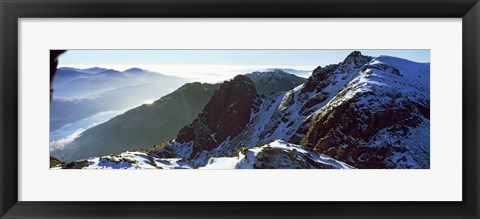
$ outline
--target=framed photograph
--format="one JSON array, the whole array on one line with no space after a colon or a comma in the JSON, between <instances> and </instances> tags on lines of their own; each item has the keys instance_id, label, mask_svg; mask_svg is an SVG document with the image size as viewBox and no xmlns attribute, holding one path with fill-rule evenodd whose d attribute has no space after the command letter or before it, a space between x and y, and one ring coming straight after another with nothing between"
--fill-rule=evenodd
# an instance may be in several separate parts
<instances>
[{"instance_id":1,"label":"framed photograph","mask_svg":"<svg viewBox=\"0 0 480 219\"><path fill-rule=\"evenodd\" d=\"M278 217L295 218L479 218L479 193L479 37L480 6L477 0L354 1L332 0L294 1L289 0L255 1L168 0L126 1L55 0L17 1L3 0L1 4L1 98L0 131L1 181L0 212L2 218L148 218L274 218Z\"/></svg>"}]
</instances>

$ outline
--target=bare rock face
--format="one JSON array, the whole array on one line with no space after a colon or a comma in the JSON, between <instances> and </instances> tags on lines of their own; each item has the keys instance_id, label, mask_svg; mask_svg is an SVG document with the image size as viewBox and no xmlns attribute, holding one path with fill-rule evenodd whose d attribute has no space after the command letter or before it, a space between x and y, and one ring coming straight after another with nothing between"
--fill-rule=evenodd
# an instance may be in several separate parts
<instances>
[{"instance_id":1,"label":"bare rock face","mask_svg":"<svg viewBox=\"0 0 480 219\"><path fill-rule=\"evenodd\" d=\"M339 64L331 64L333 65L328 65L324 67L319 66L312 72L312 76L308 78L304 85L302 89L302 93L312 92L316 89L320 90L328 85L333 79L333 74L335 70L339 67Z\"/></svg>"},{"instance_id":2,"label":"bare rock face","mask_svg":"<svg viewBox=\"0 0 480 219\"><path fill-rule=\"evenodd\" d=\"M277 148L270 147L266 147L256 155L256 160L253 167L257 169L334 169L335 167L328 164L323 163L314 161L309 155L297 151L296 150L288 151ZM317 153L312 151L311 150L310 155L313 156Z\"/></svg>"},{"instance_id":3,"label":"bare rock face","mask_svg":"<svg viewBox=\"0 0 480 219\"><path fill-rule=\"evenodd\" d=\"M308 147L312 147L317 151L328 155L334 158L344 161L359 168L386 168L387 162L384 161L395 152L401 152L407 150L400 142L391 142L382 141L380 145L373 147L371 143L377 141L376 136L379 131L384 130L385 134L392 135L406 136L411 128L417 127L423 120L422 116L419 112L419 108L410 102L394 103L385 103L380 110L374 111L364 106L359 106L357 98L348 101L338 106L327 113L314 117L309 130L302 144Z\"/></svg>"},{"instance_id":4,"label":"bare rock face","mask_svg":"<svg viewBox=\"0 0 480 219\"><path fill-rule=\"evenodd\" d=\"M230 81L224 82L214 94L203 110L195 120L190 124L182 128L178 134L176 140L181 143L194 141L193 150L191 156L195 156L199 152L203 150L209 151L229 137L232 138L238 135L245 127L249 123L251 113L255 100L258 95L255 87L252 81L247 76L239 75Z\"/></svg>"}]
</instances>

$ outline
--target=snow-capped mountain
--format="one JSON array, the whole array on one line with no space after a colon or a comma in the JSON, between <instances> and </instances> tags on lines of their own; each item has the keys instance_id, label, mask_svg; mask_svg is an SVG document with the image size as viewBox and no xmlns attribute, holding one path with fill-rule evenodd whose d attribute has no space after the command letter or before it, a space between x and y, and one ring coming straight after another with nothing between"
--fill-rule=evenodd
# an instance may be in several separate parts
<instances>
[{"instance_id":1,"label":"snow-capped mountain","mask_svg":"<svg viewBox=\"0 0 480 219\"><path fill-rule=\"evenodd\" d=\"M157 145L145 152L147 156L157 159L180 159L192 168L387 168L430 168L430 85L430 65L388 56L371 57L363 55L359 52L353 52L340 63L316 68L305 82L290 90L266 95L259 95L251 79L244 76L238 76L220 86L195 120L182 128L174 139Z\"/></svg>"},{"instance_id":2,"label":"snow-capped mountain","mask_svg":"<svg viewBox=\"0 0 480 219\"><path fill-rule=\"evenodd\" d=\"M310 122L301 126L310 128L297 133L296 140L305 135L301 141L302 145L309 147L360 168L428 168L430 161L430 103L429 64L416 63L393 57L382 56L374 59L362 66L354 79L349 82L326 106L312 116Z\"/></svg>"},{"instance_id":3,"label":"snow-capped mountain","mask_svg":"<svg viewBox=\"0 0 480 219\"><path fill-rule=\"evenodd\" d=\"M172 156L192 159L194 166L204 166L210 157L231 157L239 148L249 148L268 143L279 139L308 147L359 168L429 168L429 64L417 63L393 57L383 56L374 58L362 55L358 52L353 52L343 62L315 69L311 77L303 84L289 91L275 94L262 98L256 98L247 122L241 132L222 133L223 138L215 144L211 142L205 145L199 140L178 138L157 151L158 156ZM246 99L254 99L254 95L248 95ZM212 136L216 136L215 132L208 133ZM236 102L232 97L229 102ZM208 109L204 113L209 114Z\"/></svg>"}]
</instances>

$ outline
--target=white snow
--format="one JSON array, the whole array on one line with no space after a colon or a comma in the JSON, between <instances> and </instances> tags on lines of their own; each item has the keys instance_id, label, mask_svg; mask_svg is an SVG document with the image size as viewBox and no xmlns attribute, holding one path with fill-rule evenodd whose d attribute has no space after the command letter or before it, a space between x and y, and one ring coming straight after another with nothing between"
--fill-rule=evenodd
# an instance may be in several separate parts
<instances>
[{"instance_id":1,"label":"white snow","mask_svg":"<svg viewBox=\"0 0 480 219\"><path fill-rule=\"evenodd\" d=\"M285 153L300 153L304 155L302 156L308 157L315 162L327 165L335 169L350 169L354 168L347 164L329 157L329 156L321 154L311 151L307 151L307 149L300 145L293 144L285 142L282 140L275 140L270 143L259 147L250 148L245 150L241 152L235 157L211 157L205 166L198 168L201 169L253 169L255 164L257 160L257 155L261 152L268 147L269 148L274 148L281 149ZM288 163L283 164L288 166Z\"/></svg>"},{"instance_id":2,"label":"white snow","mask_svg":"<svg viewBox=\"0 0 480 219\"><path fill-rule=\"evenodd\" d=\"M191 169L192 167L188 162L184 162L181 158L155 158L148 155L146 153L134 151L127 151L117 155L111 155L99 157L93 157L86 160L88 162L88 166L81 168L84 169ZM57 166L50 169L58 169L61 167Z\"/></svg>"},{"instance_id":3,"label":"white snow","mask_svg":"<svg viewBox=\"0 0 480 219\"><path fill-rule=\"evenodd\" d=\"M205 167L201 167L198 169L235 169L236 166L239 162L239 158L237 157L226 157L218 158L214 157L209 159L207 164Z\"/></svg>"}]
</instances>

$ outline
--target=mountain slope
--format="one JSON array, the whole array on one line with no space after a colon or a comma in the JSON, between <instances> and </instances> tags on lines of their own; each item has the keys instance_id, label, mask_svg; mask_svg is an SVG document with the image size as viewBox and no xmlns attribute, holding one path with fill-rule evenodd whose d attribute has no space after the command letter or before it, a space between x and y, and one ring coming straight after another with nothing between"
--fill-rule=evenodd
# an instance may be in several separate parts
<instances>
[{"instance_id":1,"label":"mountain slope","mask_svg":"<svg viewBox=\"0 0 480 219\"><path fill-rule=\"evenodd\" d=\"M87 158L91 156L98 156L113 153L119 153L123 151L136 149L147 148L157 143L171 139L178 131L182 127L195 119L208 100L210 99L213 93L219 86L219 84L202 84L197 82L187 84L170 94L163 97L151 104L147 105L146 104L128 111L104 123L89 129L84 132L72 142L64 147L67 147L57 155L59 159L68 161Z\"/></svg>"},{"instance_id":2,"label":"mountain slope","mask_svg":"<svg viewBox=\"0 0 480 219\"><path fill-rule=\"evenodd\" d=\"M54 156L60 159L68 161L113 153L119 153L126 150L141 149L148 148L157 143L175 138L180 129L194 120L213 95L214 91L219 88L221 84L191 83L183 86L176 91L164 97L149 105L140 106L114 118L107 122L96 126L84 132L72 142L67 144L64 150L53 152ZM295 79L300 78L277 70L256 74L254 86L268 93L272 93L280 88L268 85L268 80L262 80L263 77L278 81L286 79ZM146 77L151 77L150 73L145 75L143 70L136 68L132 68L122 72L127 75L142 74ZM295 83L289 83L281 87L283 89L288 90L300 84L302 80L294 80ZM89 108L81 107L77 107L71 110L81 113L86 113L91 112ZM58 113L53 107L51 113L57 113L57 117L64 114L67 119L72 114L63 110ZM95 100L87 100L92 103L97 102L99 104L110 101L110 99L99 98ZM224 101L229 99L229 95L223 97ZM93 104L88 104L84 106L96 106ZM127 92L124 97L129 97ZM143 86L137 89L145 89ZM253 74L248 74L245 76L250 76ZM58 104L54 102L51 104Z\"/></svg>"},{"instance_id":3,"label":"mountain slope","mask_svg":"<svg viewBox=\"0 0 480 219\"><path fill-rule=\"evenodd\" d=\"M51 131L57 130L67 125L105 111L113 111L129 109L139 105L144 101L150 99L156 99L173 91L188 81L187 79L168 76L140 69L135 75L128 72L121 72L109 69L97 68L83 69L79 69L63 67L58 69L58 72L53 81L54 91L50 107L50 127ZM86 72L95 72L93 73L84 73Z\"/></svg>"},{"instance_id":4,"label":"mountain slope","mask_svg":"<svg viewBox=\"0 0 480 219\"><path fill-rule=\"evenodd\" d=\"M329 155L337 159L344 160L351 164L361 168L425 168L429 166L429 88L429 65L412 62L398 58L381 56L364 65L358 75L320 112L314 115L306 136L302 141L302 145L311 147L318 151Z\"/></svg>"}]
</instances>

